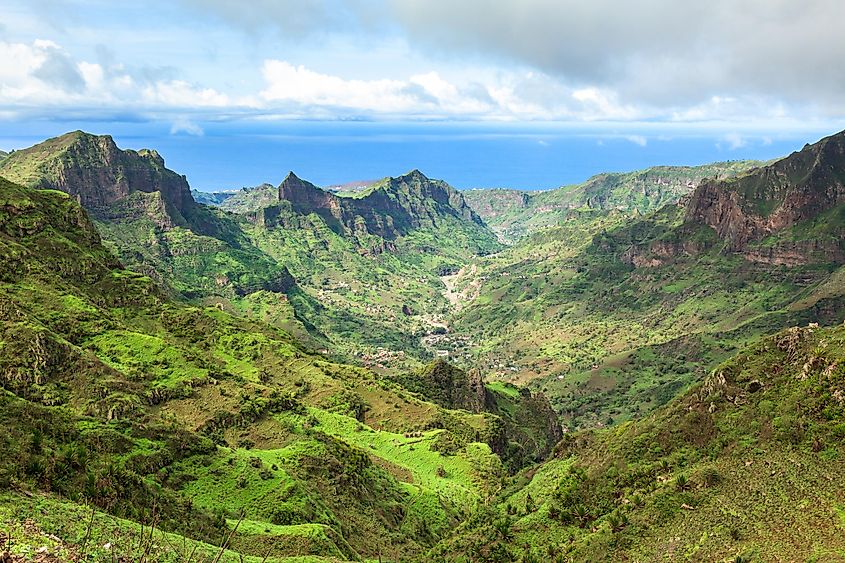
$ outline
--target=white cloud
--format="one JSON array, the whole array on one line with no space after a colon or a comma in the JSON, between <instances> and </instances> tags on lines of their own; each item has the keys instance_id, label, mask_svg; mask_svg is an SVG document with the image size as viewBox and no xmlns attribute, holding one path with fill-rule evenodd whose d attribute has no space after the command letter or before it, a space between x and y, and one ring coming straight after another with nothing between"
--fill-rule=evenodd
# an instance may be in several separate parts
<instances>
[{"instance_id":1,"label":"white cloud","mask_svg":"<svg viewBox=\"0 0 845 563\"><path fill-rule=\"evenodd\" d=\"M640 135L629 135L624 138L632 143L641 147L646 147L648 142L647 137Z\"/></svg>"},{"instance_id":2,"label":"white cloud","mask_svg":"<svg viewBox=\"0 0 845 563\"><path fill-rule=\"evenodd\" d=\"M843 116L842 92L845 87L845 68L840 64L845 54L845 43L841 38L841 23L845 18L845 4L839 0L712 0L708 3L655 0L628 3L612 0L498 0L493 7L487 0L387 0L393 9L391 15L407 35L410 45L456 57L459 53L523 65L548 73L579 88L594 88L614 91L625 104L683 108L699 105L715 97L768 100L772 104L814 104L817 112Z\"/></svg>"},{"instance_id":3,"label":"white cloud","mask_svg":"<svg viewBox=\"0 0 845 563\"><path fill-rule=\"evenodd\" d=\"M74 60L60 45L51 40L37 39L29 43L0 42L0 110L9 115L32 115L40 112L48 116L55 115L57 108L66 108L75 112L130 111L136 112L204 108L223 108L230 105L229 97L210 88L199 87L182 80L151 79L141 74L133 75L120 64L106 67L98 63Z\"/></svg>"},{"instance_id":4,"label":"white cloud","mask_svg":"<svg viewBox=\"0 0 845 563\"><path fill-rule=\"evenodd\" d=\"M76 69L78 80L83 80L78 70L68 63L67 55L53 41L37 39L30 44L0 41L0 102L48 103L67 96L66 87L74 80L73 73ZM65 74L66 84L62 84L62 74ZM52 68L57 60L59 65Z\"/></svg>"},{"instance_id":5,"label":"white cloud","mask_svg":"<svg viewBox=\"0 0 845 563\"><path fill-rule=\"evenodd\" d=\"M717 146L721 146L721 143L725 143L730 150L735 150L746 147L748 143L747 139L738 133L733 132L727 134L723 136L720 142Z\"/></svg>"},{"instance_id":6,"label":"white cloud","mask_svg":"<svg viewBox=\"0 0 845 563\"><path fill-rule=\"evenodd\" d=\"M177 135L181 133L193 136L204 136L204 131L201 126L186 118L178 118L172 125L170 129L170 135Z\"/></svg>"},{"instance_id":7,"label":"white cloud","mask_svg":"<svg viewBox=\"0 0 845 563\"><path fill-rule=\"evenodd\" d=\"M159 105L167 107L204 108L222 108L230 105L229 97L209 88L196 87L184 81L178 80L157 81L142 89L142 99L152 105Z\"/></svg>"},{"instance_id":8,"label":"white cloud","mask_svg":"<svg viewBox=\"0 0 845 563\"><path fill-rule=\"evenodd\" d=\"M380 80L349 80L313 71L301 66L295 66L285 61L275 60L266 60L261 69L267 87L260 94L261 98L268 102L288 102L304 106L325 106L365 110L388 113L411 110L418 101L408 90L408 84L401 81L384 79Z\"/></svg>"},{"instance_id":9,"label":"white cloud","mask_svg":"<svg viewBox=\"0 0 845 563\"><path fill-rule=\"evenodd\" d=\"M267 109L283 109L312 116L327 112L337 115L355 112L377 116L384 116L508 120L567 120L584 121L607 120L630 120L644 116L637 108L621 104L613 92L592 88L572 89L551 76L533 71L488 73L483 83L476 80L464 83L449 81L435 71L413 75L408 78L371 80L348 79L319 72L281 60L265 60L261 69L266 85L260 94L261 106Z\"/></svg>"}]
</instances>

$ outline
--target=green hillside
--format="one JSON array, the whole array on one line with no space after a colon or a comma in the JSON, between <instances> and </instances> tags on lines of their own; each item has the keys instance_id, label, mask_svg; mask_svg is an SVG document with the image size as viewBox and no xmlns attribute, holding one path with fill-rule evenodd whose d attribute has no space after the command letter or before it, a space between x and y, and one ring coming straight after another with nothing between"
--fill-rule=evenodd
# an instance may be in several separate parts
<instances>
[{"instance_id":1,"label":"green hillside","mask_svg":"<svg viewBox=\"0 0 845 563\"><path fill-rule=\"evenodd\" d=\"M121 150L109 136L96 136L77 131L17 152L0 165L0 175L32 187L58 189L77 196L91 215L105 243L128 268L153 278L175 297L190 300L196 305L221 307L229 313L259 319L292 333L313 350L326 350L330 357L392 371L418 368L434 356L420 339L440 327L447 307L438 275L460 268L473 257L500 249L494 235L467 207L459 193L443 182L428 179L417 171L399 179L386 179L354 200L339 197L294 177L306 200L280 199L279 190L268 185L240 191L217 208L197 204L184 177L166 168L157 152ZM341 203L339 217L318 213L318 200Z\"/></svg>"},{"instance_id":2,"label":"green hillside","mask_svg":"<svg viewBox=\"0 0 845 563\"><path fill-rule=\"evenodd\" d=\"M727 178L766 164L758 161L728 161L698 166L660 166L627 173L604 173L592 177L585 182L545 191L525 191L502 189L465 191L464 196L468 203L503 240L513 242L525 236L546 228L555 227L577 216L578 211L593 210L618 210L637 215L654 211L690 193L705 179L718 179Z\"/></svg>"},{"instance_id":3,"label":"green hillside","mask_svg":"<svg viewBox=\"0 0 845 563\"><path fill-rule=\"evenodd\" d=\"M511 434L495 414L444 409L362 369L331 363L302 349L288 334L267 325L229 315L216 308L199 308L174 301L149 278L125 269L103 245L88 215L69 196L53 190L33 190L0 180L0 252L3 331L0 335L3 435L0 439L0 512L15 532L12 553L26 554L42 546L60 558L82 552L96 559L149 556L175 561L190 552L210 558L225 544L235 557L274 558L309 554L338 560L421 555L498 489L511 459L499 445L523 439L527 434Z\"/></svg>"},{"instance_id":4,"label":"green hillside","mask_svg":"<svg viewBox=\"0 0 845 563\"><path fill-rule=\"evenodd\" d=\"M198 203L183 176L166 168L158 152L120 150L110 137L73 132L0 159L0 561L462 561L845 560L841 463L845 383L845 133L831 136L768 166L744 161L600 175L581 185L535 194L503 190L462 193L417 171L341 193L322 189L290 173L279 186L265 185Z\"/></svg>"},{"instance_id":5,"label":"green hillside","mask_svg":"<svg viewBox=\"0 0 845 563\"><path fill-rule=\"evenodd\" d=\"M791 325L809 322L836 323L843 319L842 253L841 206L836 199L819 201L811 195L828 193L828 182L822 180L809 189L797 184L795 193L818 215L789 222L752 240L741 251L703 219L696 207L702 193L767 180L775 169L790 168L797 178L815 174L815 170L844 169L845 161L829 148L819 158L807 156L831 145L827 139L784 160L723 182L704 182L685 204L668 206L632 222L625 211L580 211L560 226L535 233L500 254L478 261L453 282L464 297L462 308L451 318L452 336L443 346L453 349L455 357L490 374L490 379L526 383L544 391L573 427L606 425L642 415L667 401L751 339ZM787 197L789 209L800 200Z\"/></svg>"},{"instance_id":6,"label":"green hillside","mask_svg":"<svg viewBox=\"0 0 845 563\"><path fill-rule=\"evenodd\" d=\"M843 418L845 414L845 328L821 329L813 326L791 329L757 343L716 368L705 380L653 415L606 430L570 434L559 444L556 458L515 478L487 511L463 525L454 537L438 546L435 553L449 559L501 561L623 561L630 560L771 561L788 560L839 561L845 559L845 495L843 491Z\"/></svg>"}]
</instances>

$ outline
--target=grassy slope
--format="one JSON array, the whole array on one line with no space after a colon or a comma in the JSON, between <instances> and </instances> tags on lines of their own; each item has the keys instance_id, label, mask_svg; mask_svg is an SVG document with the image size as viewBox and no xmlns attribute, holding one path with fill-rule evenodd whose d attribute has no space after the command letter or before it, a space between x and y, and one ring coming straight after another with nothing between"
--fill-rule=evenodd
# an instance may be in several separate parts
<instances>
[{"instance_id":1,"label":"grassy slope","mask_svg":"<svg viewBox=\"0 0 845 563\"><path fill-rule=\"evenodd\" d=\"M558 458L513 480L488 515L480 516L437 549L439 553L500 561L554 559L572 561L619 560L663 560L752 561L797 560L834 561L845 560L845 496L842 491L845 420L845 328L820 329L812 327L791 329L757 343L718 367L706 380L651 416L606 430L572 434L560 444Z\"/></svg>"},{"instance_id":2,"label":"grassy slope","mask_svg":"<svg viewBox=\"0 0 845 563\"><path fill-rule=\"evenodd\" d=\"M222 209L234 213L244 213L252 211L275 204L278 200L278 188L270 184L262 184L262 185L250 188L246 188L239 190L219 204Z\"/></svg>"},{"instance_id":3,"label":"grassy slope","mask_svg":"<svg viewBox=\"0 0 845 563\"><path fill-rule=\"evenodd\" d=\"M434 215L445 214L437 226L414 229L395 241L386 241L376 236L354 236L335 233L318 215L293 217L302 225L264 230L248 223L242 216L202 206L188 206L174 227L159 194L135 192L110 206L96 209L96 225L107 245L128 268L151 277L176 295L203 306L215 306L233 314L256 318L290 332L314 350L326 350L331 357L380 369L414 368L430 358L432 352L420 344L420 337L435 329L446 309L437 274L459 268L475 254L498 249L494 235L485 228L443 212L444 203L414 200L415 204ZM37 145L3 168L4 173L34 186L60 175L62 165L84 169L88 158L96 158L83 147L98 139L78 131ZM267 185L241 191L224 202L224 208L240 212L254 211L278 201L276 188ZM402 184L394 187L413 201L412 189ZM288 279L287 267L302 286ZM175 175L165 169L157 172Z\"/></svg>"},{"instance_id":4,"label":"grassy slope","mask_svg":"<svg viewBox=\"0 0 845 563\"><path fill-rule=\"evenodd\" d=\"M278 557L302 553L349 558L365 555L413 556L422 552L494 490L502 477L500 460L487 445L474 442L488 419L427 403L361 369L334 364L304 352L285 332L215 310L173 304L150 279L120 268L81 209L60 192L28 190L3 181L0 189L1 334L0 379L5 390L1 398L4 434L0 439L0 486L13 491L52 491L75 503L90 504L111 515L217 545L242 516L245 520L230 542L244 555ZM409 433L423 433L423 441L446 434L457 447L447 456L405 437ZM43 519L33 503L23 503L15 518ZM2 510L10 510L20 493L9 494ZM76 506L60 500L55 510L72 512ZM73 543L80 526L68 524L71 536L61 538ZM444 473L429 471L442 464Z\"/></svg>"}]
</instances>

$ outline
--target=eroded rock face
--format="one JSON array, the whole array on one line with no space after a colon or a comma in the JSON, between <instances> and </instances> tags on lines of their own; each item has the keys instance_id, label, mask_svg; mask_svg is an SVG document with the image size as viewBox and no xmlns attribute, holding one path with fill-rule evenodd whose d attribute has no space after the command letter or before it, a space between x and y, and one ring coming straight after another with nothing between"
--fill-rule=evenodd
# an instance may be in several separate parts
<instances>
[{"instance_id":1,"label":"eroded rock face","mask_svg":"<svg viewBox=\"0 0 845 563\"><path fill-rule=\"evenodd\" d=\"M444 182L429 179L416 170L404 176L386 179L365 195L358 197L340 197L299 178L291 172L279 187L279 201L290 205L295 213L303 215L314 213L319 214L334 231L347 235L363 236L369 234L392 240L416 228L437 226L444 216L451 216L474 222L480 226L484 223L469 207L461 194ZM257 219L267 223L268 211Z\"/></svg>"},{"instance_id":2,"label":"eroded rock face","mask_svg":"<svg viewBox=\"0 0 845 563\"><path fill-rule=\"evenodd\" d=\"M751 262L783 266L797 266L829 261L840 263L845 263L845 253L840 245L830 241L807 240L809 241L784 243L769 247L756 247L742 252L745 259Z\"/></svg>"},{"instance_id":3,"label":"eroded rock face","mask_svg":"<svg viewBox=\"0 0 845 563\"><path fill-rule=\"evenodd\" d=\"M96 136L78 131L55 138L21 151L17 151L4 160L0 166L0 175L26 186L44 189L56 189L72 195L95 216L101 211L125 200L136 192L161 194L161 211L169 216L161 220L164 226L184 222L182 217L195 206L186 178L166 168L163 158L154 150L120 150L110 136Z\"/></svg>"},{"instance_id":4,"label":"eroded rock face","mask_svg":"<svg viewBox=\"0 0 845 563\"><path fill-rule=\"evenodd\" d=\"M705 182L694 191L687 205L685 221L710 226L725 243L728 251L743 252L753 243L803 222L816 218L827 211L845 203L845 132L822 140L773 164L729 180ZM776 249L768 253L755 251L748 254L749 260L790 263L796 260L793 249L785 249L783 256L778 256ZM826 249L832 259L841 258L841 249Z\"/></svg>"},{"instance_id":5,"label":"eroded rock face","mask_svg":"<svg viewBox=\"0 0 845 563\"><path fill-rule=\"evenodd\" d=\"M658 240L645 245L633 245L620 256L621 261L636 268L658 267L680 256L694 256L702 252L706 248L699 243L688 239L679 241L668 241Z\"/></svg>"}]
</instances>

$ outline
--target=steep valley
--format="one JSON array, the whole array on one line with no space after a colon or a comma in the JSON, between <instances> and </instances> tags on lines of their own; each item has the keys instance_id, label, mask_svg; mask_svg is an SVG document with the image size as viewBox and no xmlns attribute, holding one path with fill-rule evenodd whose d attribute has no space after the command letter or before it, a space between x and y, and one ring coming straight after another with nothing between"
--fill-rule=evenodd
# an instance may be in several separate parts
<instances>
[{"instance_id":1,"label":"steep valley","mask_svg":"<svg viewBox=\"0 0 845 563\"><path fill-rule=\"evenodd\" d=\"M59 560L230 561L428 561L767 560L845 558L841 457L845 411L845 133L834 135L776 162L739 161L599 175L579 185L538 193L498 190L459 191L418 171L337 190L323 189L289 172L280 184L212 194L198 193L153 150L121 150L111 138L76 131L0 158L0 413L0 518L16 558L44 547Z\"/></svg>"}]
</instances>

